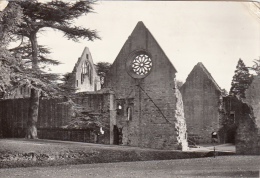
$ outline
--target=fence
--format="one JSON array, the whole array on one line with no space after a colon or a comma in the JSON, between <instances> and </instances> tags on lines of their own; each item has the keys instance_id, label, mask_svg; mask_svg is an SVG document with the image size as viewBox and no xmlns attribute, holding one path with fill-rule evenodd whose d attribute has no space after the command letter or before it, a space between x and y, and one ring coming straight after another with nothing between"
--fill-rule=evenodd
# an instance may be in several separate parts
<instances>
[{"instance_id":1,"label":"fence","mask_svg":"<svg viewBox=\"0 0 260 178\"><path fill-rule=\"evenodd\" d=\"M61 127L67 125L71 118L71 106L63 103L67 100L64 98L56 98L54 99L41 99L39 105L39 113L37 125L38 131L38 137L43 139L66 140L88 142L95 142L108 144L110 143L109 138L110 133L109 129L105 131L105 135L99 137L94 133L92 129L64 129ZM20 138L25 137L26 130L27 126L29 106L29 98L25 98L23 99L9 99L0 101L0 136L7 138ZM110 107L111 101L109 93L105 94L103 93L97 94L81 93L76 97L75 102L82 105L86 113L97 114L109 125L111 112Z\"/></svg>"}]
</instances>

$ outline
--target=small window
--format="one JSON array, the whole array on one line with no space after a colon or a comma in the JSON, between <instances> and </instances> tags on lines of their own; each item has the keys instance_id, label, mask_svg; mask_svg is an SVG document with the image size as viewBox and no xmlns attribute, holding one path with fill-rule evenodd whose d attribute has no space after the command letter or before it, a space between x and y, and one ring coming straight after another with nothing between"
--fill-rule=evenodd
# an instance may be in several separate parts
<instances>
[{"instance_id":1,"label":"small window","mask_svg":"<svg viewBox=\"0 0 260 178\"><path fill-rule=\"evenodd\" d=\"M230 116L230 121L231 123L235 123L235 111L230 111L230 115L229 118Z\"/></svg>"},{"instance_id":2,"label":"small window","mask_svg":"<svg viewBox=\"0 0 260 178\"><path fill-rule=\"evenodd\" d=\"M127 110L127 120L130 121L132 120L132 111L131 107L128 107Z\"/></svg>"},{"instance_id":3,"label":"small window","mask_svg":"<svg viewBox=\"0 0 260 178\"><path fill-rule=\"evenodd\" d=\"M78 79L76 82L76 86L78 87Z\"/></svg>"},{"instance_id":4,"label":"small window","mask_svg":"<svg viewBox=\"0 0 260 178\"><path fill-rule=\"evenodd\" d=\"M89 54L86 54L86 58L89 59Z\"/></svg>"},{"instance_id":5,"label":"small window","mask_svg":"<svg viewBox=\"0 0 260 178\"><path fill-rule=\"evenodd\" d=\"M88 67L86 62L85 61L82 65L82 71L81 69L82 74L87 74L88 70L87 72L88 68L86 67Z\"/></svg>"},{"instance_id":6,"label":"small window","mask_svg":"<svg viewBox=\"0 0 260 178\"><path fill-rule=\"evenodd\" d=\"M84 75L85 74L81 73L81 84L83 84L84 80Z\"/></svg>"},{"instance_id":7,"label":"small window","mask_svg":"<svg viewBox=\"0 0 260 178\"><path fill-rule=\"evenodd\" d=\"M118 104L117 107L117 115L123 116L124 112L123 111L123 106L120 104Z\"/></svg>"},{"instance_id":8,"label":"small window","mask_svg":"<svg viewBox=\"0 0 260 178\"><path fill-rule=\"evenodd\" d=\"M90 84L92 84L92 79L93 81L92 76L92 71L90 67L89 68L89 76Z\"/></svg>"}]
</instances>

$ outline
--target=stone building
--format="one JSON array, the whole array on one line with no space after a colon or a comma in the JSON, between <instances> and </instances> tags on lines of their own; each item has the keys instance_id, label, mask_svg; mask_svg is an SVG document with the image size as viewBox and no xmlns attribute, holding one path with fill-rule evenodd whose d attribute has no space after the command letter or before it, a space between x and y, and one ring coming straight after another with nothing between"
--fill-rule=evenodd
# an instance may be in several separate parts
<instances>
[{"instance_id":1,"label":"stone building","mask_svg":"<svg viewBox=\"0 0 260 178\"><path fill-rule=\"evenodd\" d=\"M220 141L224 143L231 142L235 144L236 148L236 154L251 155L260 154L260 144L259 125L259 120L257 116L258 110L254 110L259 106L259 97L256 95L254 95L256 90L259 90L259 88L254 88L257 82L253 82L253 86L250 87L247 92L246 101L243 101L239 98L235 96L228 96L224 97L221 106L221 111L222 115L221 120L221 128L219 129L219 133Z\"/></svg>"},{"instance_id":2,"label":"stone building","mask_svg":"<svg viewBox=\"0 0 260 178\"><path fill-rule=\"evenodd\" d=\"M245 118L243 118L239 124L239 126L237 132L237 137L236 150L238 154L256 154L260 155L260 93L259 95L260 87L260 75L256 76L255 76L253 81L250 86L245 92L246 96L245 102L250 108L250 112L247 112L247 114Z\"/></svg>"},{"instance_id":3,"label":"stone building","mask_svg":"<svg viewBox=\"0 0 260 178\"><path fill-rule=\"evenodd\" d=\"M221 96L221 89L215 81L211 75L205 67L200 61L193 69L188 76L185 82L180 89L183 98L184 110L187 126L188 138L191 142L200 143L211 143L211 132L218 131L219 127L219 111L218 113L219 105L219 100Z\"/></svg>"},{"instance_id":4,"label":"stone building","mask_svg":"<svg viewBox=\"0 0 260 178\"><path fill-rule=\"evenodd\" d=\"M88 47L85 47L83 52L81 56L78 60L72 72L69 77L68 82L68 84L72 87L77 89L77 92L91 91L95 91L100 90L101 86L100 82L100 78L97 74L93 60L90 52Z\"/></svg>"},{"instance_id":5,"label":"stone building","mask_svg":"<svg viewBox=\"0 0 260 178\"><path fill-rule=\"evenodd\" d=\"M104 86L113 90L115 94L117 113L117 118L114 122L114 138L119 133L119 142L115 139L114 143L120 142L124 145L162 149L180 149L184 150L187 148L186 131L186 124L183 112L181 95L178 89L175 88L175 76L176 70L153 36L142 22L139 21L132 33L126 41L112 65L110 70L106 76Z\"/></svg>"}]
</instances>

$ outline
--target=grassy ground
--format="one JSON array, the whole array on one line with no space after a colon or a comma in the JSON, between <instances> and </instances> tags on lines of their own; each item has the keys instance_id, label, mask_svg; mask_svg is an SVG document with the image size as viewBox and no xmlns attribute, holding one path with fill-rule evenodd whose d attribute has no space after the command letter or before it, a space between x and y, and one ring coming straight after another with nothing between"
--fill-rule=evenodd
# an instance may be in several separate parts
<instances>
[{"instance_id":1,"label":"grassy ground","mask_svg":"<svg viewBox=\"0 0 260 178\"><path fill-rule=\"evenodd\" d=\"M16 168L11 169L7 168L0 169L0 177L9 178L17 177L22 178L44 178L48 177L59 178L84 178L88 177L95 178L159 178L199 178L203 177L218 178L225 178L232 177L236 178L241 177L255 177L259 178L259 164L260 156L243 156L233 155L231 156L221 156L204 158L182 159L152 161L125 162L115 163L80 164L82 165L69 165L46 167L38 167Z\"/></svg>"},{"instance_id":2,"label":"grassy ground","mask_svg":"<svg viewBox=\"0 0 260 178\"><path fill-rule=\"evenodd\" d=\"M182 159L193 158L197 158L204 157L213 156L213 151L188 152L163 150L145 149L134 147L107 145L94 144L77 142L71 142L48 140L37 140L15 139L0 139L0 168L17 167L44 166L60 165L73 164L85 164L98 163L119 162L140 161L157 160ZM228 154L232 153L228 153L218 152L219 155Z\"/></svg>"}]
</instances>

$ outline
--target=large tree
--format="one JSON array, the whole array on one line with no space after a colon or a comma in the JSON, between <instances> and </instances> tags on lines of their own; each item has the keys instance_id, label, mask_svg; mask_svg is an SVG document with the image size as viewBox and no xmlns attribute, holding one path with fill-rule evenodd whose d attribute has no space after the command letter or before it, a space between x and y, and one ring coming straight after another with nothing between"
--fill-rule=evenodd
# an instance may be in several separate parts
<instances>
[{"instance_id":1,"label":"large tree","mask_svg":"<svg viewBox=\"0 0 260 178\"><path fill-rule=\"evenodd\" d=\"M235 73L233 77L233 79L231 85L230 94L232 94L238 96L242 98L245 98L245 92L246 90L250 85L252 83L253 77L249 72L248 67L246 67L244 63L240 58L236 67Z\"/></svg>"},{"instance_id":2,"label":"large tree","mask_svg":"<svg viewBox=\"0 0 260 178\"><path fill-rule=\"evenodd\" d=\"M50 2L43 3L36 0L31 1L11 1L8 3L19 5L22 9L23 16L17 30L13 34L17 36L21 39L26 38L28 39L29 43L23 46L24 48L21 50L27 50L31 64L31 68L27 71L37 80L30 80L29 86L31 87L31 92L29 112L28 120L27 125L27 131L26 138L37 138L37 130L36 125L38 118L39 96L42 91L49 93L51 93L47 91L55 91L55 86L49 81L57 79L55 75L51 75L44 73L40 68L40 64L41 60L47 60L41 58L40 51L42 47L38 45L37 34L42 31L46 28L50 28L58 30L64 33L64 36L76 42L81 38L89 40L93 40L99 38L95 30L90 30L83 27L78 26L74 26L74 20L83 15L93 11L92 5L96 2L92 1L78 1L73 3L68 1L65 2L56 0ZM56 62L48 60L50 63ZM25 48L29 46L32 49Z\"/></svg>"}]
</instances>

